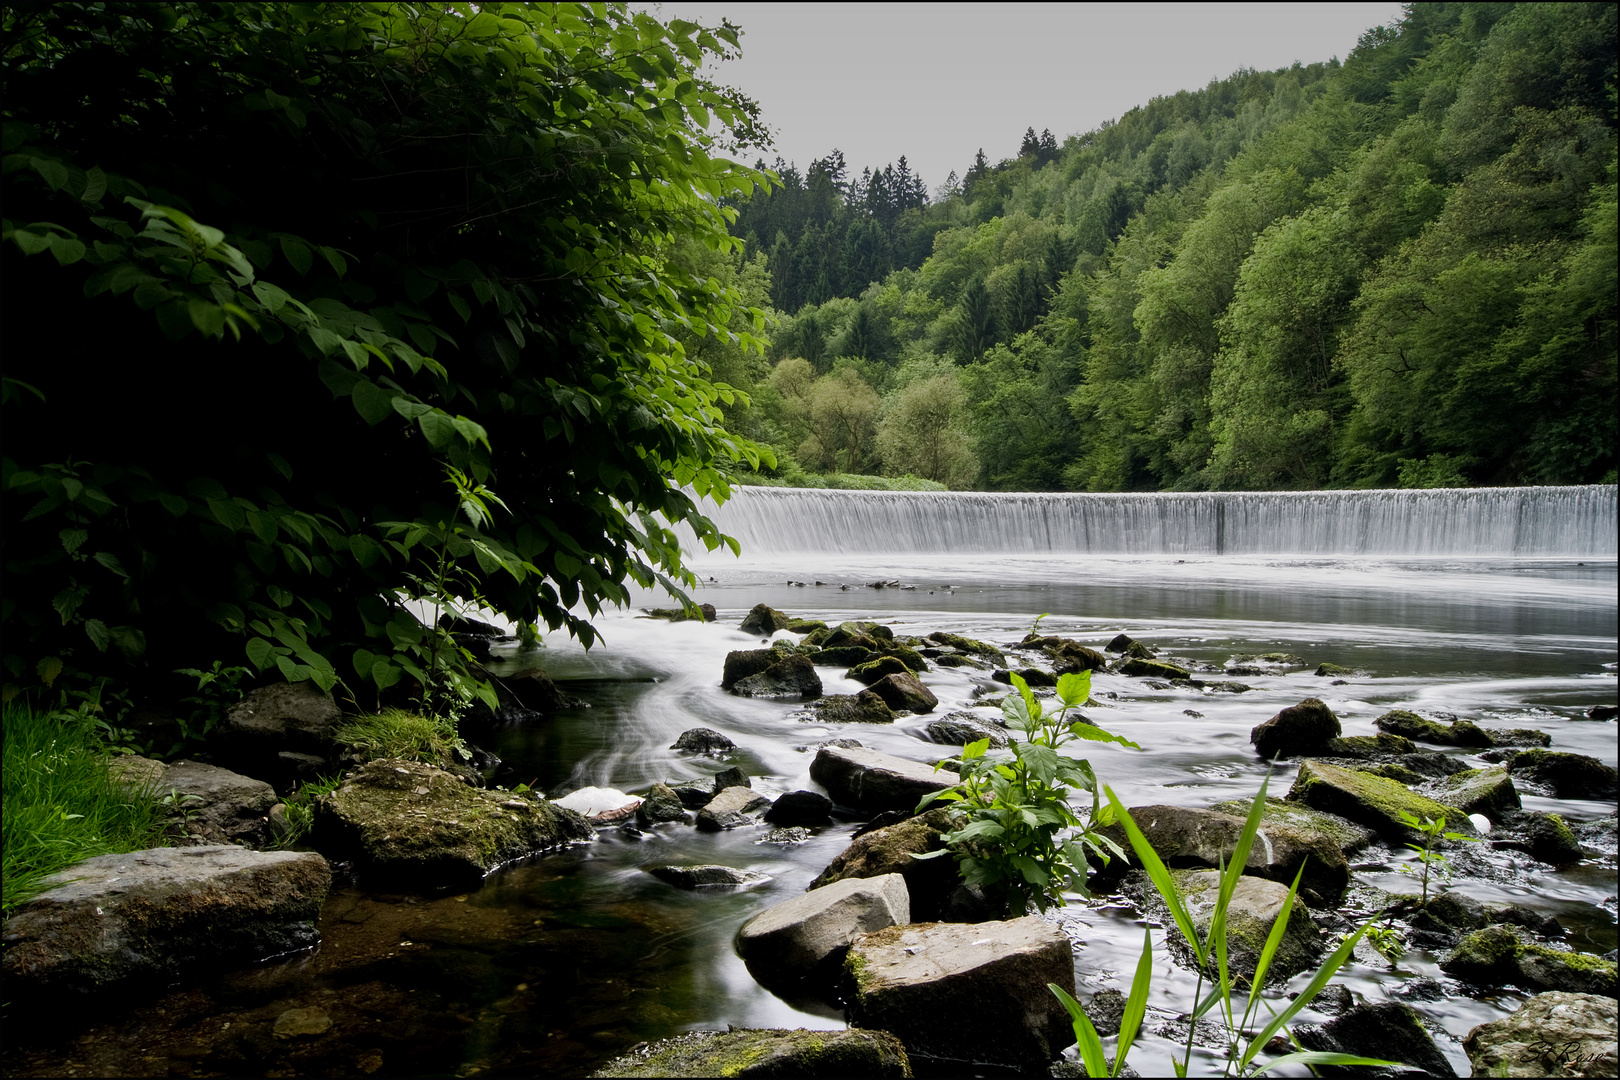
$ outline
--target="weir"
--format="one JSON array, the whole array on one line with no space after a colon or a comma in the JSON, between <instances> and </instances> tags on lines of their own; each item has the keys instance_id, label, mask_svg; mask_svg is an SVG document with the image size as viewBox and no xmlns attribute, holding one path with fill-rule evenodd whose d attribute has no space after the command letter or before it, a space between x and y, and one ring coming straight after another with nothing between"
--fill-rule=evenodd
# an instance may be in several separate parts
<instances>
[{"instance_id":1,"label":"weir","mask_svg":"<svg viewBox=\"0 0 1620 1080\"><path fill-rule=\"evenodd\" d=\"M1105 494L886 492L741 487L713 517L723 531L741 541L744 555L847 554L1071 553L1125 555L1459 556L1615 558L1617 550L1616 485L1474 489Z\"/></svg>"}]
</instances>

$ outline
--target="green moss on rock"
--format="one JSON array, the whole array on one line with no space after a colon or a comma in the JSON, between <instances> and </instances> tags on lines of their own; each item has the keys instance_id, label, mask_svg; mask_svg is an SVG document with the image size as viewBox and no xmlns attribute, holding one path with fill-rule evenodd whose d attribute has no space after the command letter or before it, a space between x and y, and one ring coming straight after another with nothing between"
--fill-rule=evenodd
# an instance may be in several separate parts
<instances>
[{"instance_id":1,"label":"green moss on rock","mask_svg":"<svg viewBox=\"0 0 1620 1080\"><path fill-rule=\"evenodd\" d=\"M867 1030L819 1031L772 1029L741 1029L723 1032L707 1031L692 1032L638 1048L608 1063L592 1075L598 1077L834 1077L848 1076L911 1077L913 1072L901 1041L887 1032Z\"/></svg>"},{"instance_id":2,"label":"green moss on rock","mask_svg":"<svg viewBox=\"0 0 1620 1080\"><path fill-rule=\"evenodd\" d=\"M1346 769L1316 760L1305 760L1302 764L1287 798L1318 810L1337 815L1366 826L1385 837L1403 843L1421 842L1421 833L1401 821L1401 811L1436 819L1445 817L1448 830L1470 835L1478 832L1462 810L1416 793L1400 783L1362 770Z\"/></svg>"}]
</instances>

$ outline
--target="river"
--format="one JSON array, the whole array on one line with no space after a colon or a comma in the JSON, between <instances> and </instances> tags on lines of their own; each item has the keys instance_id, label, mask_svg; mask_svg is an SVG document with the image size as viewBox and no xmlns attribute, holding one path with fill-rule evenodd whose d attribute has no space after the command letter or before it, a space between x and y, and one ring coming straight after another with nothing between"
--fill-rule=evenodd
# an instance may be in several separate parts
<instances>
[{"instance_id":1,"label":"river","mask_svg":"<svg viewBox=\"0 0 1620 1080\"><path fill-rule=\"evenodd\" d=\"M496 733L507 783L527 782L557 797L586 784L636 790L653 782L707 778L723 764L668 749L680 731L703 725L728 735L740 748L731 757L766 795L806 787L816 745L841 736L920 761L944 755L921 735L924 716L853 729L806 722L795 705L730 697L717 685L726 652L759 645L736 625L757 602L812 620L880 619L901 635L941 630L1011 644L1033 626L1099 647L1121 631L1176 656L1218 666L1237 653L1292 652L1310 665L1279 675L1244 676L1248 694L1151 689L1141 679L1098 673L1093 718L1143 749L1097 746L1086 756L1126 803L1197 806L1252 797L1267 770L1248 744L1250 728L1306 696L1324 699L1350 735L1374 733L1373 718L1391 708L1450 713L1492 726L1541 728L1555 748L1616 763L1616 724L1585 719L1589 706L1616 703L1617 578L1613 487L1541 490L1545 496L1407 493L1356 498L1297 497L1292 519L1269 496L1085 497L903 497L745 491L718 519L749 545L747 557L698 556L699 600L719 609L718 622L671 624L638 616L668 599L648 593L598 622L604 642L588 652L553 634L540 655L551 676L590 706ZM751 915L798 893L847 844L853 821L841 821L792 846L761 842L765 829L712 834L677 825L602 833L595 844L499 870L474 894L437 897L380 896L340 887L329 900L315 952L174 990L121 1016L70 1024L57 1048L7 1062L14 1071L199 1075L222 1072L505 1075L585 1073L636 1043L702 1027L844 1026L840 1013L812 1002L786 1002L756 985L731 948L736 929ZM1489 901L1513 900L1558 916L1576 949L1603 953L1616 947L1614 857L1557 869L1503 852L1488 880L1459 877L1451 886ZM1116 900L1074 898L1055 918L1075 941L1079 997L1127 983L1141 939L1141 914ZM1411 1003L1433 1023L1442 1051L1467 1076L1460 1040L1472 1026L1505 1015L1528 995L1512 990ZM1145 1075L1169 1075L1170 1041L1152 1032L1189 1006L1193 980L1158 947L1148 1033L1130 1060ZM1368 1003L1418 975L1439 979L1438 956L1414 949L1398 965L1353 961L1338 979ZM753 889L680 891L645 873L647 865L722 862L771 875ZM984 671L936 668L924 678L948 710L993 705ZM335 1019L331 1035L294 1044L271 1039L268 1026L286 1008L320 1005ZM1392 850L1361 855L1362 881L1393 890L1411 889ZM1615 805L1525 797L1525 806L1584 820L1615 814ZM860 685L820 668L827 693L854 693ZM1324 660L1358 670L1339 682L1311 674ZM1285 793L1295 770L1286 763L1271 776L1272 792Z\"/></svg>"}]
</instances>

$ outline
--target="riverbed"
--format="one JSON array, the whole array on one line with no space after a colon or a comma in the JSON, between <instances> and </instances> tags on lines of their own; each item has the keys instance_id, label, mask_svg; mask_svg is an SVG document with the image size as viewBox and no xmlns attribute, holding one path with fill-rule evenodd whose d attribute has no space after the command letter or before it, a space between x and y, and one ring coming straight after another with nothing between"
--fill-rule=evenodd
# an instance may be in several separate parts
<instances>
[{"instance_id":1,"label":"riverbed","mask_svg":"<svg viewBox=\"0 0 1620 1080\"><path fill-rule=\"evenodd\" d=\"M944 755L921 734L927 717L905 717L892 725L829 726L805 721L797 705L732 697L718 688L725 653L759 644L736 628L746 610L761 601L803 619L880 619L902 635L942 630L1006 644L1039 627L1099 647L1121 631L1173 655L1219 667L1236 653L1295 652L1310 664L1279 675L1244 676L1247 694L1152 689L1141 679L1098 673L1089 716L1143 748L1091 747L1090 762L1127 805L1166 803L1196 807L1252 796L1267 773L1248 742L1250 728L1306 696L1324 699L1350 735L1374 733L1373 717L1397 707L1549 732L1553 747L1616 763L1616 724L1585 719L1589 706L1616 703L1616 564L1613 558L1331 558L1236 556L800 556L700 560L697 599L719 609L715 624L671 623L640 617L639 607L669 603L652 593L598 621L604 643L587 652L559 635L513 665L540 662L584 707L497 732L490 747L505 760L501 778L559 796L587 784L635 791L655 781L701 780L728 764L740 765L765 795L806 787L815 747L835 737L923 761ZM760 910L797 894L849 841L851 819L820 828L803 844L765 844L766 828L712 834L673 824L646 831L605 830L593 844L501 869L470 895L393 897L337 887L322 913L322 944L313 952L177 988L115 1014L62 1018L59 1031L7 1046L6 1072L21 1075L562 1075L586 1073L637 1043L704 1027L843 1027L842 1014L817 1002L786 1002L755 984L731 948L738 926ZM1502 852L1488 880L1457 879L1451 886L1489 901L1511 900L1557 916L1577 949L1602 953L1616 947L1614 856L1557 869ZM1117 898L1072 898L1054 918L1076 943L1078 996L1127 985L1141 940L1141 914ZM1143 1075L1168 1075L1172 1043L1154 1032L1189 1007L1193 980L1158 947L1148 1032L1131 1058ZM1467 1076L1460 1040L1473 1026L1507 1014L1528 995L1513 990L1411 1003L1433 1023L1442 1051ZM1437 956L1413 949L1394 971L1373 956L1351 963L1338 979L1368 1003L1421 975L1442 980ZM771 876L748 889L681 891L645 873L647 865L718 862ZM1004 690L978 670L936 668L924 677L946 711L975 707L989 715ZM724 762L669 750L679 732L699 725L721 731L739 746ZM1378 848L1360 857L1361 880L1389 890L1412 890L1396 853ZM334 1022L321 1036L276 1039L272 1025L290 1008L320 1007ZM1583 820L1614 814L1608 804L1525 797L1525 805ZM860 686L822 667L826 693L854 693ZM1358 671L1338 681L1311 673L1324 660ZM1272 772L1271 792L1285 793L1295 770L1286 764Z\"/></svg>"}]
</instances>

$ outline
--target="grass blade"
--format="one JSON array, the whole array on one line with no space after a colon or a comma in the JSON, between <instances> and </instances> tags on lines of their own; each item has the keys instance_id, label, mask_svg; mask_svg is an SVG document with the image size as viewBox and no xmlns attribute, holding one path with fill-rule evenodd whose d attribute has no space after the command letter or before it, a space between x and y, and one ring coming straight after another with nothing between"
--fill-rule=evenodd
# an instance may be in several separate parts
<instances>
[{"instance_id":1,"label":"grass blade","mask_svg":"<svg viewBox=\"0 0 1620 1080\"><path fill-rule=\"evenodd\" d=\"M1243 1018L1242 1026L1246 1027L1259 999L1265 976L1286 932L1305 866L1302 862L1283 905L1276 918L1258 960Z\"/></svg>"},{"instance_id":2,"label":"grass blade","mask_svg":"<svg viewBox=\"0 0 1620 1080\"><path fill-rule=\"evenodd\" d=\"M1272 1018L1262 1030L1249 1044L1241 1060L1241 1065L1246 1066L1277 1032L1315 997L1348 959L1371 923L1370 921L1344 940L1313 977L1305 989L1277 1013Z\"/></svg>"},{"instance_id":3,"label":"grass blade","mask_svg":"<svg viewBox=\"0 0 1620 1080\"><path fill-rule=\"evenodd\" d=\"M1077 1001L1066 991L1055 984L1047 983L1049 990L1058 998L1070 1015L1079 1053L1088 1076L1096 1079L1109 1076L1102 1043L1091 1021Z\"/></svg>"},{"instance_id":4,"label":"grass blade","mask_svg":"<svg viewBox=\"0 0 1620 1080\"><path fill-rule=\"evenodd\" d=\"M1297 1063L1313 1065L1320 1064L1406 1067L1403 1063L1334 1052L1296 1052L1281 1056L1263 1065L1250 1074L1256 1076L1280 1066Z\"/></svg>"},{"instance_id":5,"label":"grass blade","mask_svg":"<svg viewBox=\"0 0 1620 1080\"><path fill-rule=\"evenodd\" d=\"M1166 904L1184 938L1194 950L1201 968L1208 962L1207 950L1197 934L1190 916L1167 869L1111 788L1105 786L1104 791L1139 860Z\"/></svg>"},{"instance_id":6,"label":"grass blade","mask_svg":"<svg viewBox=\"0 0 1620 1080\"><path fill-rule=\"evenodd\" d=\"M1145 1011L1152 975L1152 954L1151 931L1144 929L1144 946L1122 1016L1116 1048L1116 1054L1112 1076L1118 1076L1123 1066L1128 1052L1139 1030Z\"/></svg>"}]
</instances>

